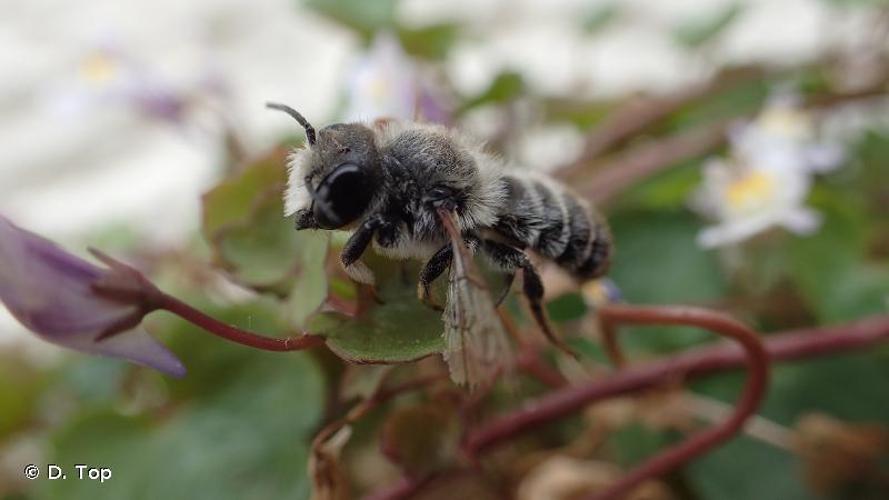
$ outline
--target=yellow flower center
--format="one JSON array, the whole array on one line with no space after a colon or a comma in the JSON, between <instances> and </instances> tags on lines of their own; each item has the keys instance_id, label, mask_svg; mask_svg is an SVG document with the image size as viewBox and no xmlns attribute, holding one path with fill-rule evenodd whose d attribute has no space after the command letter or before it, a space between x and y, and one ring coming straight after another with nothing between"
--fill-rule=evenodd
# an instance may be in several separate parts
<instances>
[{"instance_id":1,"label":"yellow flower center","mask_svg":"<svg viewBox=\"0 0 889 500\"><path fill-rule=\"evenodd\" d=\"M759 171L754 171L736 179L727 187L726 194L726 198L730 207L736 210L741 210L759 207L768 199L772 196L775 186L774 178L766 173Z\"/></svg>"},{"instance_id":2,"label":"yellow flower center","mask_svg":"<svg viewBox=\"0 0 889 500\"><path fill-rule=\"evenodd\" d=\"M810 118L806 113L794 108L785 106L777 106L768 108L762 112L758 120L761 128L771 134L791 139L804 139L809 138L812 134L812 122Z\"/></svg>"},{"instance_id":3,"label":"yellow flower center","mask_svg":"<svg viewBox=\"0 0 889 500\"><path fill-rule=\"evenodd\" d=\"M117 65L114 61L105 54L98 52L94 52L85 58L81 63L80 72L87 81L94 83L101 83L106 82L112 78L118 70Z\"/></svg>"}]
</instances>

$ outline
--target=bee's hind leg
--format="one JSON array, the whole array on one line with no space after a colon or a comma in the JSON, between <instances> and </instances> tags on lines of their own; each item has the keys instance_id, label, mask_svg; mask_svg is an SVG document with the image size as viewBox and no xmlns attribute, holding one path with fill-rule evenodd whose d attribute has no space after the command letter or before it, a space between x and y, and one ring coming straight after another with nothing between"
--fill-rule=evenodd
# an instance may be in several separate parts
<instances>
[{"instance_id":1,"label":"bee's hind leg","mask_svg":"<svg viewBox=\"0 0 889 500\"><path fill-rule=\"evenodd\" d=\"M453 250L451 244L447 243L440 248L424 265L420 272L418 286L418 297L422 303L436 310L443 310L442 306L434 302L431 293L430 287L432 282L438 278L451 263L453 259Z\"/></svg>"},{"instance_id":2,"label":"bee's hind leg","mask_svg":"<svg viewBox=\"0 0 889 500\"><path fill-rule=\"evenodd\" d=\"M513 276L518 269L522 269L523 279L523 291L528 300L531 311L535 321L549 341L559 349L576 358L577 354L555 334L547 318L543 305L544 287L539 274L536 269L523 251L514 247L498 242L490 240L482 240L482 250L491 261Z\"/></svg>"}]
</instances>

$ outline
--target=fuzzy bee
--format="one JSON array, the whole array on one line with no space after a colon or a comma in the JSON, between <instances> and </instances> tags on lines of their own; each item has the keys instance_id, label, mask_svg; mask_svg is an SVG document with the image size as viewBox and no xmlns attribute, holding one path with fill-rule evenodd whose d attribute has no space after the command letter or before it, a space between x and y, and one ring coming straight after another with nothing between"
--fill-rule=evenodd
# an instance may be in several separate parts
<instances>
[{"instance_id":1,"label":"fuzzy bee","mask_svg":"<svg viewBox=\"0 0 889 500\"><path fill-rule=\"evenodd\" d=\"M473 269L470 254L480 254L506 275L507 292L517 272L522 272L523 290L536 322L551 341L564 348L549 326L543 307L544 284L525 251L532 251L557 264L580 282L601 276L607 269L611 252L611 237L605 221L588 203L548 177L521 171L508 171L500 159L486 152L481 143L443 126L381 119L371 125L360 123L332 124L317 132L301 114L286 105L269 103L267 107L288 113L304 127L308 145L293 152L288 160L289 183L285 196L285 215L295 216L295 229L353 230L340 255L345 272L357 282L374 285L374 273L359 259L369 246L381 255L396 259L418 259L425 262L419 275L418 296L423 302L433 306L430 284L450 267L448 297L444 311L446 350L445 357L457 382L476 383L498 365L506 340L494 309L496 304Z\"/></svg>"}]
</instances>

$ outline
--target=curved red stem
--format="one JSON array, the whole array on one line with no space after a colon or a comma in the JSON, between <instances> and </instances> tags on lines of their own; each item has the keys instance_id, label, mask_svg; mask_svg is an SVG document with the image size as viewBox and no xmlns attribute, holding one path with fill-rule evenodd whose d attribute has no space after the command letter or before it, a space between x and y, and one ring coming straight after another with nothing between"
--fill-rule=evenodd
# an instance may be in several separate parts
<instances>
[{"instance_id":1,"label":"curved red stem","mask_svg":"<svg viewBox=\"0 0 889 500\"><path fill-rule=\"evenodd\" d=\"M172 296L162 293L155 300L157 308L166 310L198 326L212 334L232 342L262 350L279 352L303 350L324 344L324 338L316 335L304 334L299 336L284 338L274 338L250 332L222 322L202 312Z\"/></svg>"},{"instance_id":2,"label":"curved red stem","mask_svg":"<svg viewBox=\"0 0 889 500\"><path fill-rule=\"evenodd\" d=\"M569 415L591 403L608 398L629 394L657 386L665 380L674 380L679 377L690 379L734 370L745 365L748 359L745 351L735 344L725 344L694 349L679 355L641 365L636 365L624 371L599 379L596 383L567 387L526 404L523 408L487 422L469 436L463 449L472 449L475 455L526 432L535 430L543 423ZM774 334L765 340L765 348L772 361L791 361L851 351L889 340L889 315L878 315L850 323L830 326L803 328Z\"/></svg>"},{"instance_id":3,"label":"curved red stem","mask_svg":"<svg viewBox=\"0 0 889 500\"><path fill-rule=\"evenodd\" d=\"M723 314L702 309L683 307L643 307L614 305L606 308L612 320L640 324L681 324L701 327L731 338L740 344L750 372L747 383L737 405L735 413L724 423L700 433L655 457L623 478L597 498L618 498L642 480L662 473L701 454L735 434L747 418L754 413L765 391L769 357L762 343L754 332L742 324ZM464 450L470 458L519 433L535 428L540 424L569 414L593 402L652 386L668 378L686 372L672 360L636 368L601 379L592 384L576 387L569 387L544 397L516 412L495 419L468 437L464 445Z\"/></svg>"},{"instance_id":4,"label":"curved red stem","mask_svg":"<svg viewBox=\"0 0 889 500\"><path fill-rule=\"evenodd\" d=\"M656 455L602 491L590 496L588 500L609 500L621 498L646 479L659 476L705 453L738 433L748 418L754 415L765 393L769 369L769 357L757 334L743 324L724 314L704 309L688 307L651 307L612 305L600 309L600 317L612 324L617 323L644 324L671 324L697 326L734 340L743 348L747 356L748 376L747 381L733 412L725 421L698 433L683 442Z\"/></svg>"}]
</instances>

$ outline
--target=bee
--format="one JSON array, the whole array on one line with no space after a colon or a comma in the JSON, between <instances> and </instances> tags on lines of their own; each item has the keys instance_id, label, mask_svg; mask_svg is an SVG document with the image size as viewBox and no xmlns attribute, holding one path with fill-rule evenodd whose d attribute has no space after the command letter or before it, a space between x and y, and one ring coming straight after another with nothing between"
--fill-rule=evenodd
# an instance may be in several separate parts
<instances>
[{"instance_id":1,"label":"bee","mask_svg":"<svg viewBox=\"0 0 889 500\"><path fill-rule=\"evenodd\" d=\"M501 159L485 150L482 143L454 130L439 125L382 119L372 123L336 123L317 131L297 110L283 104L268 103L267 107L290 114L306 131L306 146L293 151L288 159L289 183L285 195L285 215L295 217L295 229L352 230L340 256L343 269L354 281L373 286L376 278L360 257L370 247L387 258L423 260L417 294L423 303L439 308L431 298L431 283L451 268L445 312L446 358L453 369L458 364L461 379L468 382L480 378L470 372L484 369L503 344L500 322L493 310L507 294L517 273L522 273L523 291L535 321L550 341L568 351L549 325L543 305L544 285L527 252L531 251L563 268L580 283L602 276L607 271L612 250L611 235L605 220L583 199L549 177L519 170L508 170ZM505 275L505 292L494 302L472 267L470 255L479 254ZM490 332L479 336L478 330Z\"/></svg>"}]
</instances>

